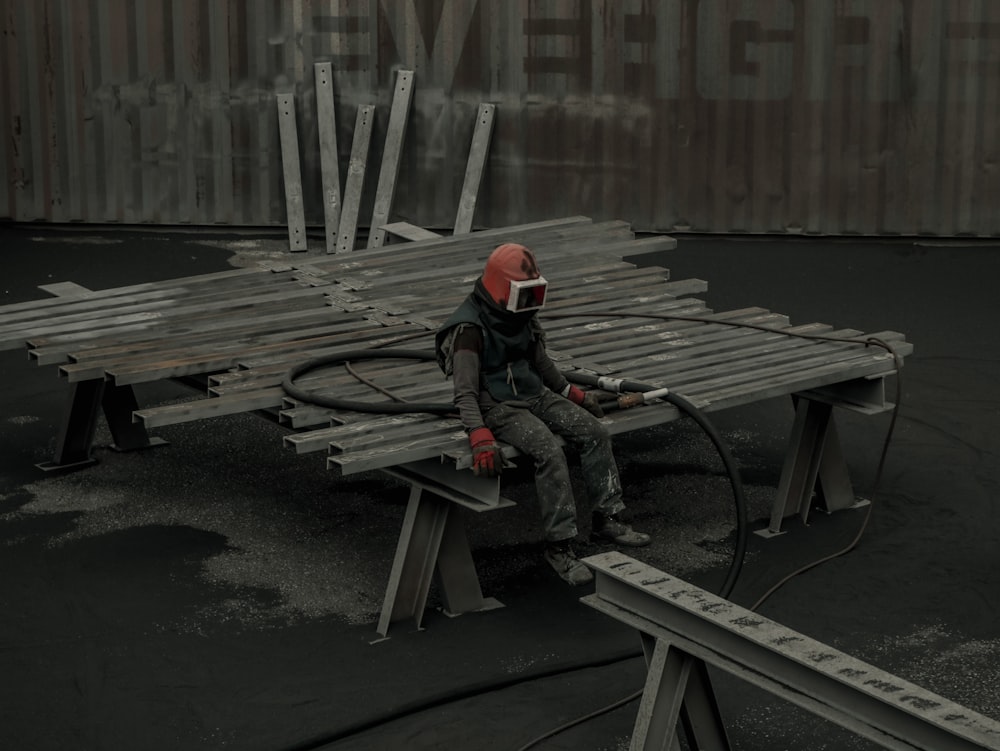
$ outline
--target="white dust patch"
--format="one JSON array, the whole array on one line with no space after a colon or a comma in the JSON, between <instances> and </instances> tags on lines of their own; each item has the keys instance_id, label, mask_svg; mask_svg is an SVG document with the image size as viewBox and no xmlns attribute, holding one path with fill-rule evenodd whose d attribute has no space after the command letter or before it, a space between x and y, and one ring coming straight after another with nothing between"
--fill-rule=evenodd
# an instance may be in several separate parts
<instances>
[{"instance_id":1,"label":"white dust patch","mask_svg":"<svg viewBox=\"0 0 1000 751\"><path fill-rule=\"evenodd\" d=\"M233 254L227 261L236 268L250 268L264 263L282 260L291 262L292 256L288 239L266 238L246 238L229 240L214 240L200 239L190 243L194 244L218 248L228 251ZM294 257L299 262L308 255L298 251Z\"/></svg>"},{"instance_id":2,"label":"white dust patch","mask_svg":"<svg viewBox=\"0 0 1000 751\"><path fill-rule=\"evenodd\" d=\"M902 664L897 672L900 677L925 689L989 717L1000 720L1000 694L994 691L983 691L984 687L997 684L997 667L1000 663L1000 638L986 639L972 639L941 624L934 624L917 629L913 633L893 639L884 639L870 648L868 661L876 663Z\"/></svg>"},{"instance_id":3,"label":"white dust patch","mask_svg":"<svg viewBox=\"0 0 1000 751\"><path fill-rule=\"evenodd\" d=\"M6 419L8 423L19 426L38 422L40 418L36 416L28 415L22 415L20 416L13 416Z\"/></svg>"},{"instance_id":4,"label":"white dust patch","mask_svg":"<svg viewBox=\"0 0 1000 751\"><path fill-rule=\"evenodd\" d=\"M540 664L546 664L548 661L557 657L556 653L549 653L535 656L521 655L515 655L502 663L501 668L506 674L521 674L526 673Z\"/></svg>"},{"instance_id":5,"label":"white dust patch","mask_svg":"<svg viewBox=\"0 0 1000 751\"><path fill-rule=\"evenodd\" d=\"M273 426L244 415L240 419L216 421L215 431L239 435L243 444L212 460L200 453L220 450L202 444L213 439L213 429L206 424L179 427L177 444L145 452L125 454L99 450L100 463L81 472L45 478L22 488L34 498L1 518L2 522L30 516L76 512L71 529L44 542L55 549L78 540L149 526L184 526L224 536L227 549L202 561L202 577L206 583L224 585L220 598L200 615L208 621L232 619L263 626L267 621L336 616L350 623L372 623L380 608L403 511L401 504L380 503L370 480L339 479L324 469L323 456L294 457L283 451ZM406 497L402 488L381 487L387 498ZM191 620L185 628L198 631L199 624Z\"/></svg>"}]
</instances>

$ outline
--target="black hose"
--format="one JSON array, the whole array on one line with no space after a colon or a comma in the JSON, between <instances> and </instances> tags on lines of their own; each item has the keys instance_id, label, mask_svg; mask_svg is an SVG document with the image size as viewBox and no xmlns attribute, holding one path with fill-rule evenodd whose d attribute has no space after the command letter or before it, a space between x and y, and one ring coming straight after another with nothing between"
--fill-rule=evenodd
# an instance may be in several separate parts
<instances>
[{"instance_id":1,"label":"black hose","mask_svg":"<svg viewBox=\"0 0 1000 751\"><path fill-rule=\"evenodd\" d=\"M369 349L353 350L313 359L295 366L288 371L281 385L287 394L300 401L328 408L384 414L426 413L439 414L447 414L456 412L455 404L408 402L368 402L338 398L302 389L295 385L295 380L305 374L317 369L339 365L358 360L393 359L434 360L435 355L426 351L394 348L378 349Z\"/></svg>"},{"instance_id":2,"label":"black hose","mask_svg":"<svg viewBox=\"0 0 1000 751\"><path fill-rule=\"evenodd\" d=\"M710 438L724 464L731 483L736 510L736 522L737 538L733 556L727 576L719 592L720 597L728 598L734 588L742 567L748 544L748 528L746 502L739 471L731 452L716 428L707 418L704 413L679 394L669 392L660 398L668 401L694 420ZM618 388L623 392L648 392L656 390L662 387L629 380L621 380ZM598 376L582 372L572 371L563 374L571 381L583 385L598 386L600 380Z\"/></svg>"},{"instance_id":3,"label":"black hose","mask_svg":"<svg viewBox=\"0 0 1000 751\"><path fill-rule=\"evenodd\" d=\"M421 697L391 709L381 715L362 719L340 729L298 742L293 746L286 747L283 751L315 751L405 717L469 699L515 687L529 682L566 675L570 673L613 665L642 656L642 652L629 648L612 654L568 665L562 664L551 666L526 674L519 674L503 678L477 681L455 690L449 690Z\"/></svg>"}]
</instances>

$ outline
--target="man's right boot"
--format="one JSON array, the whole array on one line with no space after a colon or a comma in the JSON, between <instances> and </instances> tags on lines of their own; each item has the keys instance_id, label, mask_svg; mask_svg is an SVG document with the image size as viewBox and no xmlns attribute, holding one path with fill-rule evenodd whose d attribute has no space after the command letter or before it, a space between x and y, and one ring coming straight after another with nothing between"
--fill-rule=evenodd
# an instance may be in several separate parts
<instances>
[{"instance_id":1,"label":"man's right boot","mask_svg":"<svg viewBox=\"0 0 1000 751\"><path fill-rule=\"evenodd\" d=\"M593 580L593 575L587 566L578 560L572 548L569 540L557 542L547 542L544 553L544 558L562 579L571 585L577 586L589 583Z\"/></svg>"}]
</instances>

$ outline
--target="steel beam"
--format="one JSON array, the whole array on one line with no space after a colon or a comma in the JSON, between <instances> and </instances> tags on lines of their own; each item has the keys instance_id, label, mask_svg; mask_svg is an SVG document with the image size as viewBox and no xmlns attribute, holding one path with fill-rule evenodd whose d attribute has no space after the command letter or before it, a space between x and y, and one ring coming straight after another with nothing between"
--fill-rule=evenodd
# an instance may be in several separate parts
<instances>
[{"instance_id":1,"label":"steel beam","mask_svg":"<svg viewBox=\"0 0 1000 751\"><path fill-rule=\"evenodd\" d=\"M360 105L357 112L343 198L343 205L338 227L337 252L353 251L355 247L359 213L370 148L371 136L375 121L375 107L371 105Z\"/></svg>"},{"instance_id":2,"label":"steel beam","mask_svg":"<svg viewBox=\"0 0 1000 751\"><path fill-rule=\"evenodd\" d=\"M393 98L382 157L381 167L375 196L373 213L367 247L371 248L383 246L386 236L384 225L388 223L402 159L403 148L413 94L413 71L399 70L396 75Z\"/></svg>"},{"instance_id":3,"label":"steel beam","mask_svg":"<svg viewBox=\"0 0 1000 751\"><path fill-rule=\"evenodd\" d=\"M585 603L665 643L670 649L722 670L894 751L1000 751L1000 723L766 618L616 551L583 559L595 573L595 594L581 598ZM647 684L646 691L668 691L668 700L658 707L659 696L644 699L657 717L644 721L647 726L664 725L674 721L672 690Z\"/></svg>"},{"instance_id":4,"label":"steel beam","mask_svg":"<svg viewBox=\"0 0 1000 751\"><path fill-rule=\"evenodd\" d=\"M334 102L332 62L316 62L314 66L316 85L316 102L320 149L320 168L322 176L326 247L326 253L336 252L342 200L337 137L337 127Z\"/></svg>"},{"instance_id":5,"label":"steel beam","mask_svg":"<svg viewBox=\"0 0 1000 751\"><path fill-rule=\"evenodd\" d=\"M483 103L479 107L457 214L453 234L465 234L471 232L480 189L488 158L489 146L494 126L496 105Z\"/></svg>"},{"instance_id":6,"label":"steel beam","mask_svg":"<svg viewBox=\"0 0 1000 751\"><path fill-rule=\"evenodd\" d=\"M293 94L284 93L276 95L284 184L289 245L291 251L303 251L308 250L305 223L298 136L297 132L295 98Z\"/></svg>"}]
</instances>

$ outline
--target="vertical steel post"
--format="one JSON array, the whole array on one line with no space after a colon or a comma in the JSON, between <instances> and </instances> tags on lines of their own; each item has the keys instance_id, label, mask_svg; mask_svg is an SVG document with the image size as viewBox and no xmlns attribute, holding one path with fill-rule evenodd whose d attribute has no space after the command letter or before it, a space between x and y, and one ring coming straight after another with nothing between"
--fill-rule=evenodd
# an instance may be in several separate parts
<instances>
[{"instance_id":1,"label":"vertical steel post","mask_svg":"<svg viewBox=\"0 0 1000 751\"><path fill-rule=\"evenodd\" d=\"M367 247L380 247L384 244L386 233L383 226L388 222L396 187L401 161L413 91L413 71L401 70L396 75L393 100L382 157L380 173L376 191L375 201Z\"/></svg>"},{"instance_id":2,"label":"vertical steel post","mask_svg":"<svg viewBox=\"0 0 1000 751\"><path fill-rule=\"evenodd\" d=\"M299 149L296 120L295 97L291 94L278 94L276 98L285 192L289 245L291 251L306 251L307 247Z\"/></svg>"},{"instance_id":3,"label":"vertical steel post","mask_svg":"<svg viewBox=\"0 0 1000 751\"><path fill-rule=\"evenodd\" d=\"M341 209L341 192L337 137L337 124L334 103L333 80L333 71L331 62L314 63L316 86L316 100L320 150L320 163L323 189L326 247L326 253L336 252Z\"/></svg>"}]
</instances>

